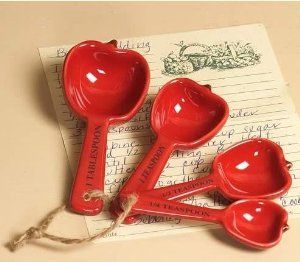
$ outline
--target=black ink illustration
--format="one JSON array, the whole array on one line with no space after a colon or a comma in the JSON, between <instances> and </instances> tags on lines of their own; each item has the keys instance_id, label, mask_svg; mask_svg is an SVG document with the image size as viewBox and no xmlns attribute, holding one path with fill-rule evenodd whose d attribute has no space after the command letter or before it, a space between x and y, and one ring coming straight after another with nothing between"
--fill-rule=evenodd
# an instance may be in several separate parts
<instances>
[{"instance_id":1,"label":"black ink illustration","mask_svg":"<svg viewBox=\"0 0 300 262\"><path fill-rule=\"evenodd\" d=\"M220 44L210 45L200 44L198 43L186 44L182 40L180 43L175 45L180 49L176 52L172 51L168 56L162 59L164 66L163 74L168 75L185 75L199 70L204 68L208 68L216 70L223 70L237 68L241 68L254 65L260 63L261 59L261 55L255 51L251 43L233 42L232 43L226 42Z\"/></svg>"}]
</instances>

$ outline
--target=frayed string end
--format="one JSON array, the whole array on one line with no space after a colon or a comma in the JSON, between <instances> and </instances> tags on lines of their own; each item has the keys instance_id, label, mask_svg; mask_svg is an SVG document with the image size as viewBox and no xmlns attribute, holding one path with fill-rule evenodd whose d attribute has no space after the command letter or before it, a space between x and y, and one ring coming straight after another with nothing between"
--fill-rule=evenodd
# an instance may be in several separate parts
<instances>
[{"instance_id":1,"label":"frayed string end","mask_svg":"<svg viewBox=\"0 0 300 262\"><path fill-rule=\"evenodd\" d=\"M46 233L46 231L53 220L56 216L58 214L66 209L65 205L60 206L62 207L57 208L47 215L38 227L31 227L22 234L18 236L10 242L9 246L11 251L15 251L20 248L24 246L28 241L36 239L46 238L53 241L65 244L78 244L92 241L98 238L104 237L118 227L122 224L125 219L131 211L132 208L137 201L137 196L131 193L123 204L123 211L116 220L114 220L110 227L103 230L97 234L89 237L83 238L67 238L53 235ZM102 199L104 201L108 201L109 197L102 192L104 191L96 190L87 192L84 196L85 200L88 201L94 198Z\"/></svg>"}]
</instances>

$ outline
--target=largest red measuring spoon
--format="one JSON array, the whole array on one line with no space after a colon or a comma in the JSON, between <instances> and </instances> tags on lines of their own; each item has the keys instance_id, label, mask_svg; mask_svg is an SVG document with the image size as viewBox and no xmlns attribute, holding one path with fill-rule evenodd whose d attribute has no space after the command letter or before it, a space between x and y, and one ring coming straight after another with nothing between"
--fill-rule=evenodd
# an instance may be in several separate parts
<instances>
[{"instance_id":1,"label":"largest red measuring spoon","mask_svg":"<svg viewBox=\"0 0 300 262\"><path fill-rule=\"evenodd\" d=\"M142 104L147 93L149 82L149 68L147 62L139 53L129 50L124 50L116 48L116 42L104 43L93 41L85 41L73 47L69 52L65 60L63 72L64 84L64 88L66 99L73 111L81 118L87 122L87 128L80 159L70 198L70 207L76 212L88 215L95 215L101 211L103 204L101 200L94 200L86 201L83 196L87 191L97 189L104 190L104 180L106 152L107 133L109 124L118 124L127 121L135 115Z\"/></svg>"}]
</instances>

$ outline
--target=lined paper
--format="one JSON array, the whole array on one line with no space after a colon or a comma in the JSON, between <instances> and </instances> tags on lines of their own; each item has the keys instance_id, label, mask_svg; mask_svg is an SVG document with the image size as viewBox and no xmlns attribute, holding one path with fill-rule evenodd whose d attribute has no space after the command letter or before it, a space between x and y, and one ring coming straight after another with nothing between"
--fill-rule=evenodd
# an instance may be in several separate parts
<instances>
[{"instance_id":1,"label":"lined paper","mask_svg":"<svg viewBox=\"0 0 300 262\"><path fill-rule=\"evenodd\" d=\"M109 127L107 150L105 192L110 195L115 195L136 167L152 144L155 134L151 131L149 122L151 106L158 91L169 80L179 77L188 77L202 84L211 84L213 92L223 97L229 104L230 116L224 128L211 140L200 148L192 151L175 151L170 158L156 186L160 187L191 180L209 173L213 158L233 143L250 138L259 137L269 138L282 146L287 159L294 164L291 170L293 184L288 193L276 201L287 209L291 218L300 216L300 176L299 119L292 102L287 94L287 90L266 32L262 24L250 25L144 37L118 40L118 48L129 48L141 53L149 63L151 78L147 99L137 115L130 121L122 125ZM40 48L40 54L50 90L64 144L68 157L72 173L75 174L85 130L85 124L74 116L67 106L63 96L61 72L65 55L72 45L64 46ZM192 232L216 226L211 224L187 221L179 219L148 216L142 216L137 223L130 225L123 225L105 238L96 242L181 233ZM229 202L217 192L211 192L205 195L191 197L182 201L195 205L220 208ZM85 218L88 230L91 235L110 225L111 220L107 211L99 215Z\"/></svg>"}]
</instances>

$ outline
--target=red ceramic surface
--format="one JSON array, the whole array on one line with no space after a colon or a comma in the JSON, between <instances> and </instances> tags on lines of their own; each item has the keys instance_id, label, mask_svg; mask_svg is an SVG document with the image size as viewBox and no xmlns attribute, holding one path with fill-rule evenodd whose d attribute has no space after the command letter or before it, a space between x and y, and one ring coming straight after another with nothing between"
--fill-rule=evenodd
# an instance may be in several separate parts
<instances>
[{"instance_id":1,"label":"red ceramic surface","mask_svg":"<svg viewBox=\"0 0 300 262\"><path fill-rule=\"evenodd\" d=\"M252 198L269 199L281 196L289 190L292 181L289 172L292 163L285 160L283 152L280 146L273 142L267 139L258 138L242 141L229 148L215 158L212 167L212 171L210 175L199 178L192 181L156 189L143 192L143 194L160 198L166 198L170 200L177 200L186 198L192 195L203 193L215 189L219 189L223 195L230 199L248 199Z\"/></svg>"},{"instance_id":2,"label":"red ceramic surface","mask_svg":"<svg viewBox=\"0 0 300 262\"><path fill-rule=\"evenodd\" d=\"M179 78L169 82L162 87L154 101L151 113L151 126L157 135L156 141L130 178L124 186L119 194L120 195L143 190L152 189L155 185L172 151L176 149L183 150L192 149L201 146L217 134L219 130L223 127L228 117L229 111L227 103L219 96L211 92L210 86L205 85L201 85L187 78ZM112 215L117 213L118 206L115 201L111 206ZM134 221L133 217L128 217L127 222L129 223Z\"/></svg>"},{"instance_id":3,"label":"red ceramic surface","mask_svg":"<svg viewBox=\"0 0 300 262\"><path fill-rule=\"evenodd\" d=\"M84 193L90 190L98 189L103 190L104 184L105 162L107 131L110 124L119 124L127 121L135 115L142 104L147 93L149 82L149 68L147 62L139 53L129 50L125 50L116 48L116 41L112 41L108 43L103 43L95 41L85 41L73 47L69 52L65 60L63 73L65 97L68 103L72 109L79 117L87 122L87 128L80 159L70 198L70 207L76 212L88 215L95 215L101 211L103 203L99 200L94 200L86 201L84 198Z\"/></svg>"},{"instance_id":4,"label":"red ceramic surface","mask_svg":"<svg viewBox=\"0 0 300 262\"><path fill-rule=\"evenodd\" d=\"M287 221L288 215L286 211L280 206L269 200L262 200L256 199L242 200L235 202L226 208L221 210L194 206L181 203L174 201L139 195L137 203L133 207L132 211L142 214L164 216L203 221L218 223L222 224L228 233L240 242L255 248L269 248L277 244L280 240L283 232L288 229Z\"/></svg>"}]
</instances>

